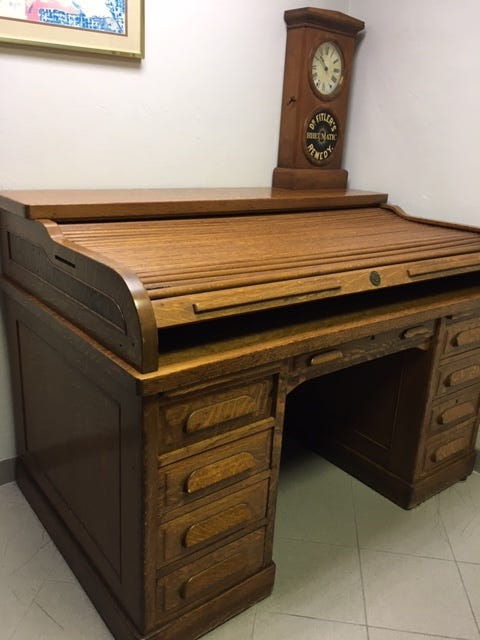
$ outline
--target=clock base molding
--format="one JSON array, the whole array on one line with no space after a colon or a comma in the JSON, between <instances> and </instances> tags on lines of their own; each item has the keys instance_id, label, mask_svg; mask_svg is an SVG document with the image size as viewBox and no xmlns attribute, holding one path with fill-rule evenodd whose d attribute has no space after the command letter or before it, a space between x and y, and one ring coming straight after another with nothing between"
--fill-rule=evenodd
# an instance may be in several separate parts
<instances>
[{"instance_id":1,"label":"clock base molding","mask_svg":"<svg viewBox=\"0 0 480 640\"><path fill-rule=\"evenodd\" d=\"M297 190L308 189L346 189L348 177L348 171L341 169L307 169L276 167L273 172L272 186L274 187Z\"/></svg>"}]
</instances>

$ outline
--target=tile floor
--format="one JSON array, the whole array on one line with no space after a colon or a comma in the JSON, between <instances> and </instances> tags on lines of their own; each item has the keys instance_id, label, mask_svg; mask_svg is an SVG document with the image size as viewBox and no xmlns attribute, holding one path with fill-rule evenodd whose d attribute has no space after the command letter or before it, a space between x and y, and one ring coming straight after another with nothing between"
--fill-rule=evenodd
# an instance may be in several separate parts
<instances>
[{"instance_id":1,"label":"tile floor","mask_svg":"<svg viewBox=\"0 0 480 640\"><path fill-rule=\"evenodd\" d=\"M480 640L480 474L474 473L466 482L458 484L411 511L402 510L314 454L293 447L282 463L275 546L277 581L271 597L207 635L203 640L428 640L453 639ZM14 483L0 486L0 640L111 640L112 636L106 628Z\"/></svg>"}]
</instances>

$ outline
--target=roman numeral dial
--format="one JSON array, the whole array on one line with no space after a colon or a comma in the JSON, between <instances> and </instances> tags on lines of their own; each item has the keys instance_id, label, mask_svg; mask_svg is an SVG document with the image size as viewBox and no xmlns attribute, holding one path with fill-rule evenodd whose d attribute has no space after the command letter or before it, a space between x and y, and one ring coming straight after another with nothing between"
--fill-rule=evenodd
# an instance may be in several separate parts
<instances>
[{"instance_id":1,"label":"roman numeral dial","mask_svg":"<svg viewBox=\"0 0 480 640\"><path fill-rule=\"evenodd\" d=\"M311 67L311 78L313 87L320 96L333 96L339 89L342 83L344 75L344 63L341 51L337 45L331 41L325 41L318 46L313 55Z\"/></svg>"}]
</instances>

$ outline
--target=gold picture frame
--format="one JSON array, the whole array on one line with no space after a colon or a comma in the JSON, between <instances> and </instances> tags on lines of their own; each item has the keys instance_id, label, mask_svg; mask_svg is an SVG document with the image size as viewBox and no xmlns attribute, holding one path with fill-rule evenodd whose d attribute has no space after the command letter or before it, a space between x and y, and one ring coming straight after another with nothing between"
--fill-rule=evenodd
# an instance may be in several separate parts
<instances>
[{"instance_id":1,"label":"gold picture frame","mask_svg":"<svg viewBox=\"0 0 480 640\"><path fill-rule=\"evenodd\" d=\"M105 0L103 15L95 16L94 9L102 5L101 1L87 0L73 4L65 0L0 0L0 43L75 50L133 58L144 58L144 0ZM113 12L112 17L107 17L107 10ZM85 6L84 12L81 5Z\"/></svg>"}]
</instances>

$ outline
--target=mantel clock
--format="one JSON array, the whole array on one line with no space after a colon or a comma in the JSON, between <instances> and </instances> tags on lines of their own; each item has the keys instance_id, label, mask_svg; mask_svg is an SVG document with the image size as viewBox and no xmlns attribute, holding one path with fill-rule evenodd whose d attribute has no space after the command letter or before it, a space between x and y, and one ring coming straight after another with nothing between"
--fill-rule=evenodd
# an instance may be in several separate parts
<instances>
[{"instance_id":1,"label":"mantel clock","mask_svg":"<svg viewBox=\"0 0 480 640\"><path fill-rule=\"evenodd\" d=\"M302 8L286 11L287 39L279 148L278 165L273 174L273 186L294 189L327 188L346 188L348 173L341 166L352 66L357 34L365 27L363 22L340 12L314 8Z\"/></svg>"}]
</instances>

